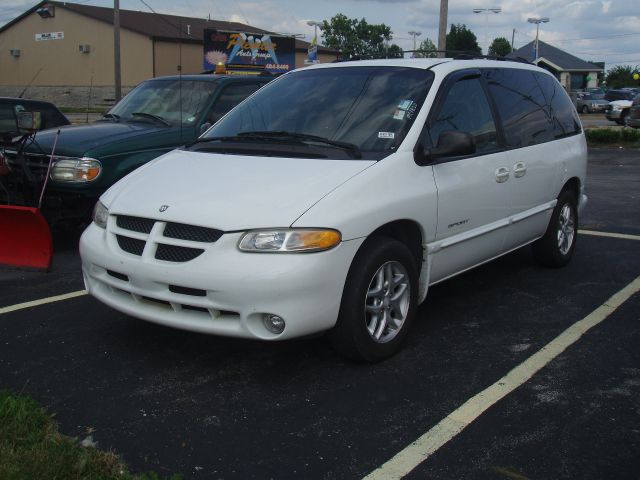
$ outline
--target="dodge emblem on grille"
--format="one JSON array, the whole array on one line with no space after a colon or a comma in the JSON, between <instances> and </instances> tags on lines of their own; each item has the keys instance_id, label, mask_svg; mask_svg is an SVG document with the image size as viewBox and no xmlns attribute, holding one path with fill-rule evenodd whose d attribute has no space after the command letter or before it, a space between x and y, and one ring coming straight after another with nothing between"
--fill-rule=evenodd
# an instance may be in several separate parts
<instances>
[{"instance_id":1,"label":"dodge emblem on grille","mask_svg":"<svg viewBox=\"0 0 640 480\"><path fill-rule=\"evenodd\" d=\"M163 205L159 208L159 212L164 212L170 207L167 205Z\"/></svg>"}]
</instances>

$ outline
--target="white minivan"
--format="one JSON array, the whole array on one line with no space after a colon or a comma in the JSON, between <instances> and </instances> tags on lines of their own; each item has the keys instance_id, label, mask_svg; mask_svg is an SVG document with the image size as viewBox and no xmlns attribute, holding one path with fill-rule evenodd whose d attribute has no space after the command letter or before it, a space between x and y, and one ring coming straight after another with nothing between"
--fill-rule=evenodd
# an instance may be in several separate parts
<instances>
[{"instance_id":1,"label":"white minivan","mask_svg":"<svg viewBox=\"0 0 640 480\"><path fill-rule=\"evenodd\" d=\"M354 359L376 362L397 352L414 319L416 307L425 299L428 287L527 244L532 244L535 257L546 266L559 267L569 262L576 244L579 211L585 205L586 143L577 113L565 90L549 72L529 64L494 60L397 59L333 63L293 71L271 82L226 115L190 146L172 151L130 174L103 194L94 211L94 220L81 237L80 248L85 285L90 294L117 310L148 321L197 332L266 340L283 340L327 331L334 348Z\"/></svg>"}]
</instances>

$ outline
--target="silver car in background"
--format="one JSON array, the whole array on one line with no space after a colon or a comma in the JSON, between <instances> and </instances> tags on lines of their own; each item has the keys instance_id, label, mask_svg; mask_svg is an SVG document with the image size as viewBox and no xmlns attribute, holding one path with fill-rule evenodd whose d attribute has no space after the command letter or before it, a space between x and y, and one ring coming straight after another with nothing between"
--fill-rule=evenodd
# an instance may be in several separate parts
<instances>
[{"instance_id":1,"label":"silver car in background","mask_svg":"<svg viewBox=\"0 0 640 480\"><path fill-rule=\"evenodd\" d=\"M604 99L604 95L581 92L577 94L576 107L577 111L584 114L589 113L604 113L609 105L608 101Z\"/></svg>"}]
</instances>

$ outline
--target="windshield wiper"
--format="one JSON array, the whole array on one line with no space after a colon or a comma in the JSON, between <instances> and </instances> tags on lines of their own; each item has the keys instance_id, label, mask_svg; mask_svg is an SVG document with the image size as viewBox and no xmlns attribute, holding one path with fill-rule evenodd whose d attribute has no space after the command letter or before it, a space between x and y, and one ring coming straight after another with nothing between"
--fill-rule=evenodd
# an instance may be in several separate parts
<instances>
[{"instance_id":1,"label":"windshield wiper","mask_svg":"<svg viewBox=\"0 0 640 480\"><path fill-rule=\"evenodd\" d=\"M265 138L284 139L291 138L305 142L313 142L325 144L345 150L353 158L359 159L363 157L358 146L351 143L338 141L319 136L308 134L283 131L250 131L238 133L238 137L243 138Z\"/></svg>"},{"instance_id":2,"label":"windshield wiper","mask_svg":"<svg viewBox=\"0 0 640 480\"><path fill-rule=\"evenodd\" d=\"M136 116L150 119L163 124L166 126L170 126L172 125L168 121L161 117L157 115L152 114L145 112L133 112L130 116L136 117Z\"/></svg>"},{"instance_id":3,"label":"windshield wiper","mask_svg":"<svg viewBox=\"0 0 640 480\"><path fill-rule=\"evenodd\" d=\"M110 113L104 113L101 120L106 120L118 122L120 121L120 116L116 114Z\"/></svg>"}]
</instances>

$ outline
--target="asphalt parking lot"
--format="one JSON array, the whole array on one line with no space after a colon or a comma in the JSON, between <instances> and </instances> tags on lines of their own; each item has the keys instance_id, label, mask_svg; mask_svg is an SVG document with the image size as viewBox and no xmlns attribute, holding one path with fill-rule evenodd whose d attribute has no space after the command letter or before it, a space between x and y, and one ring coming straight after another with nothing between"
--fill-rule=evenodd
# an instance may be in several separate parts
<instances>
[{"instance_id":1,"label":"asphalt parking lot","mask_svg":"<svg viewBox=\"0 0 640 480\"><path fill-rule=\"evenodd\" d=\"M527 247L432 288L402 352L379 365L356 365L335 354L321 337L273 345L214 337L173 330L130 318L103 305L85 295L15 310L5 307L83 289L76 248L78 233L57 231L54 270L48 274L0 269L0 388L27 393L55 413L63 433L82 438L90 434L100 448L116 450L134 471L154 470L162 474L181 473L186 479L233 478L308 478L331 479L382 478L477 479L638 479L640 464L640 306L640 150L590 149L587 192L591 198L581 221L581 229L573 262L564 269L552 270L536 266ZM510 382L509 371L528 363L533 356L573 325L595 314L600 320L555 355L547 354L543 363L510 392L491 400L491 392ZM446 419L457 419L460 433L446 437ZM619 303L609 299L620 290L627 294Z\"/></svg>"}]
</instances>

